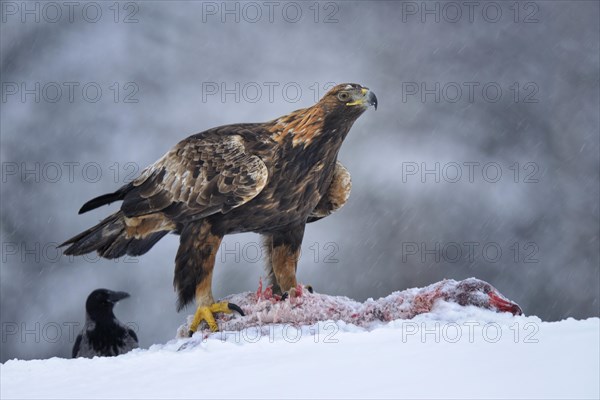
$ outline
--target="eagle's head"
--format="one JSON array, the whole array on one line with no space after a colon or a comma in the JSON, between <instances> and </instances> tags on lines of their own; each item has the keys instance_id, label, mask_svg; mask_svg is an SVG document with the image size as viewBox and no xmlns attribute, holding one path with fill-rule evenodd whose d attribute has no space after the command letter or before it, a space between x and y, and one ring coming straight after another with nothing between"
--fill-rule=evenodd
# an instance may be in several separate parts
<instances>
[{"instance_id":1,"label":"eagle's head","mask_svg":"<svg viewBox=\"0 0 600 400\"><path fill-rule=\"evenodd\" d=\"M377 97L369 89L358 84L344 83L335 86L324 95L318 103L308 108L297 110L287 115L269 122L267 127L273 134L273 139L282 144L291 136L291 142L294 147L301 144L306 148L311 143L320 144L319 138L329 141L333 138L338 140L340 145L356 120L369 106L377 107Z\"/></svg>"},{"instance_id":2,"label":"eagle's head","mask_svg":"<svg viewBox=\"0 0 600 400\"><path fill-rule=\"evenodd\" d=\"M319 102L323 107L327 114L333 113L341 116L345 116L357 118L370 106L377 108L377 96L367 88L355 83L344 83L335 86L327 92Z\"/></svg>"}]
</instances>

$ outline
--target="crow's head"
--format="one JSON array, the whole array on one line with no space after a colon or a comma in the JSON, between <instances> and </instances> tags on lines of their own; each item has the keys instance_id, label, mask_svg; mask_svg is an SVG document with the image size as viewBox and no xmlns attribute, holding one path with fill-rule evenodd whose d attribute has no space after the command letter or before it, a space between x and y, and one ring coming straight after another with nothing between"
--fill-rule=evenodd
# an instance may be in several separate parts
<instances>
[{"instance_id":1,"label":"crow's head","mask_svg":"<svg viewBox=\"0 0 600 400\"><path fill-rule=\"evenodd\" d=\"M86 310L93 321L110 320L114 318L113 309L114 305L121 300L131 296L125 292L117 292L106 289L95 289L88 297L86 303Z\"/></svg>"}]
</instances>

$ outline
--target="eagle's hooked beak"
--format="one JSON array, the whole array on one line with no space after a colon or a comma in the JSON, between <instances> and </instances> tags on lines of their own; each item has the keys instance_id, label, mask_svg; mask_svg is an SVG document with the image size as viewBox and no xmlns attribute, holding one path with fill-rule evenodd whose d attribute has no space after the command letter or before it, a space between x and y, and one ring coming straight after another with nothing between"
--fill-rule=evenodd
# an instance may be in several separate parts
<instances>
[{"instance_id":1,"label":"eagle's hooked beak","mask_svg":"<svg viewBox=\"0 0 600 400\"><path fill-rule=\"evenodd\" d=\"M365 100L367 104L372 105L375 109L376 111L378 105L377 98L374 93L369 90L367 90L367 92L365 95L366 100Z\"/></svg>"},{"instance_id":2,"label":"eagle's hooked beak","mask_svg":"<svg viewBox=\"0 0 600 400\"><path fill-rule=\"evenodd\" d=\"M377 98L373 92L366 88L362 88L359 95L354 98L354 101L345 104L348 106L359 105L374 106L376 111L378 105Z\"/></svg>"}]
</instances>

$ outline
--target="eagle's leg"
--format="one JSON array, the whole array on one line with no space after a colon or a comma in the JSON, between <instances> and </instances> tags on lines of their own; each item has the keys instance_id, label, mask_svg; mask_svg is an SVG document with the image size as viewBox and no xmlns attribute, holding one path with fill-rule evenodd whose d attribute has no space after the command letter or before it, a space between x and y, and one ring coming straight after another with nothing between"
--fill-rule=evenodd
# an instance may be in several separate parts
<instances>
[{"instance_id":1,"label":"eagle's leg","mask_svg":"<svg viewBox=\"0 0 600 400\"><path fill-rule=\"evenodd\" d=\"M235 311L244 316L242 309L238 306L232 303L224 302L219 303L214 303L207 306L198 306L189 329L189 336L192 336L194 332L196 332L201 322L205 321L212 332L217 332L219 329L213 314L220 312L225 313L231 313Z\"/></svg>"},{"instance_id":2,"label":"eagle's leg","mask_svg":"<svg viewBox=\"0 0 600 400\"><path fill-rule=\"evenodd\" d=\"M296 275L297 264L299 259L301 245L304 232L304 225L293 227L284 231L274 232L266 237L265 242L268 253L267 271L269 283L273 284L273 291L286 297L288 296L295 297L297 284Z\"/></svg>"},{"instance_id":3,"label":"eagle's leg","mask_svg":"<svg viewBox=\"0 0 600 400\"><path fill-rule=\"evenodd\" d=\"M204 221L199 221L186 226L181 233L180 244L176 258L174 285L178 293L178 311L195 299L197 305L197 309L190 327L190 336L197 330L202 321L206 322L212 331L218 331L218 326L213 315L218 312L229 313L236 311L242 315L245 315L239 306L227 302L215 303L212 294L212 275L216 256L223 236L212 234L210 224Z\"/></svg>"},{"instance_id":4,"label":"eagle's leg","mask_svg":"<svg viewBox=\"0 0 600 400\"><path fill-rule=\"evenodd\" d=\"M267 252L267 256L266 260L265 271L267 275L266 278L267 286L271 286L272 292L278 295L282 295L281 289L278 283L274 272L272 259L273 241L273 235L266 235L263 237L264 241L264 248Z\"/></svg>"}]
</instances>

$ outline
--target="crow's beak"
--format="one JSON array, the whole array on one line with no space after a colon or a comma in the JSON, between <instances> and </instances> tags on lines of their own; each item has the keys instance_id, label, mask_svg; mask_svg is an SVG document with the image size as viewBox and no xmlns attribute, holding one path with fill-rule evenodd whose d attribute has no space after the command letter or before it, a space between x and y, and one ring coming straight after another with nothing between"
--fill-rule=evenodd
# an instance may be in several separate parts
<instances>
[{"instance_id":1,"label":"crow's beak","mask_svg":"<svg viewBox=\"0 0 600 400\"><path fill-rule=\"evenodd\" d=\"M127 298L131 297L130 296L128 293L124 292L112 292L109 297L109 299L112 303L116 303L121 300Z\"/></svg>"}]
</instances>

